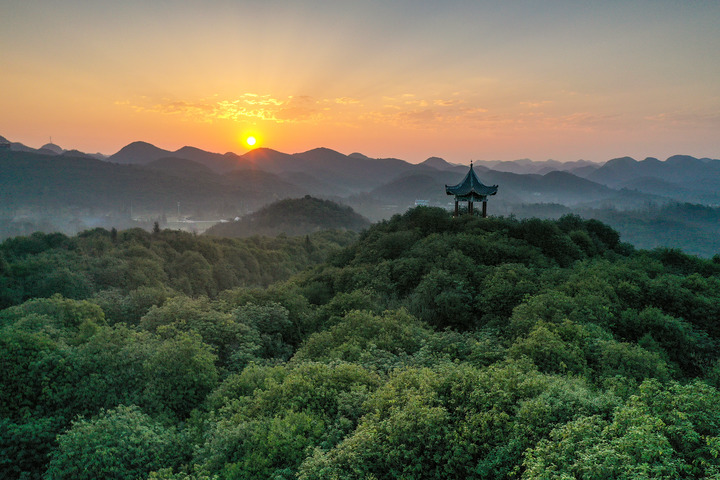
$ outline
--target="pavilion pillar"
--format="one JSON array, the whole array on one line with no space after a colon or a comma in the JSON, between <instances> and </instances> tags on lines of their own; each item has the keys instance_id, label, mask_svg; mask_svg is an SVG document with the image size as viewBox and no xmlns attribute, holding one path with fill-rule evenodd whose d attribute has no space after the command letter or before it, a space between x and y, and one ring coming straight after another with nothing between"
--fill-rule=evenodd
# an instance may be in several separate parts
<instances>
[{"instance_id":1,"label":"pavilion pillar","mask_svg":"<svg viewBox=\"0 0 720 480\"><path fill-rule=\"evenodd\" d=\"M482 204L482 217L485 218L487 217L487 201L483 201Z\"/></svg>"},{"instance_id":2,"label":"pavilion pillar","mask_svg":"<svg viewBox=\"0 0 720 480\"><path fill-rule=\"evenodd\" d=\"M459 216L459 202L457 198L455 200L455 212L454 216L457 217Z\"/></svg>"},{"instance_id":3,"label":"pavilion pillar","mask_svg":"<svg viewBox=\"0 0 720 480\"><path fill-rule=\"evenodd\" d=\"M471 216L473 213L473 204L472 200L469 200L468 203L468 212Z\"/></svg>"}]
</instances>

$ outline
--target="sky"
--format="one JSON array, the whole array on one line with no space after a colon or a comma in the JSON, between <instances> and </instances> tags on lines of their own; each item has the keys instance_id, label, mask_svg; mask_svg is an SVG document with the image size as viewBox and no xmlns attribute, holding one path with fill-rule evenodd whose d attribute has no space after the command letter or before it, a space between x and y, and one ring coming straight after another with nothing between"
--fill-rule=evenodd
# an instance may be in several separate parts
<instances>
[{"instance_id":1,"label":"sky","mask_svg":"<svg viewBox=\"0 0 720 480\"><path fill-rule=\"evenodd\" d=\"M109 154L138 139L172 151L186 145L217 152L248 152L247 135L256 136L259 145L292 154L323 146L347 154L358 152L377 158L395 157L416 163L434 155L459 164L474 160L606 160L621 156L666 158L674 153L720 159L720 1L582 1L337 0L333 1L217 0L0 0L0 136L37 148L51 140L64 148Z\"/></svg>"}]
</instances>

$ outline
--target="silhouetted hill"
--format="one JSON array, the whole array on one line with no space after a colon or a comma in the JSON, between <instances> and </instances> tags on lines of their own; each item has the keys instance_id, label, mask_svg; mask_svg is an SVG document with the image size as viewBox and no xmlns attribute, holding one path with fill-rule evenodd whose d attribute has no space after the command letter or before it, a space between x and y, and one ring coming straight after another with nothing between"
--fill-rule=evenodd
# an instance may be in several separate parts
<instances>
[{"instance_id":1,"label":"silhouetted hill","mask_svg":"<svg viewBox=\"0 0 720 480\"><path fill-rule=\"evenodd\" d=\"M63 153L64 149L57 145L53 143L47 143L40 148L40 150L47 150L59 155Z\"/></svg>"},{"instance_id":2,"label":"silhouetted hill","mask_svg":"<svg viewBox=\"0 0 720 480\"><path fill-rule=\"evenodd\" d=\"M293 157L301 159L310 164L315 168L326 168L335 169L339 165L344 165L350 163L361 162L372 159L353 158L331 149L322 147L303 152L294 154Z\"/></svg>"},{"instance_id":3,"label":"silhouetted hill","mask_svg":"<svg viewBox=\"0 0 720 480\"><path fill-rule=\"evenodd\" d=\"M108 161L116 163L131 164L146 164L152 161L167 157L173 157L172 152L165 150L143 141L136 141L124 147L116 153L108 157Z\"/></svg>"},{"instance_id":4,"label":"silhouetted hill","mask_svg":"<svg viewBox=\"0 0 720 480\"><path fill-rule=\"evenodd\" d=\"M409 172L415 166L407 162L393 158L378 159L350 157L326 148L320 148L293 155L295 157L303 160L306 166L304 172L309 173L325 183L340 185L347 189L348 193L371 189L384 181L388 181L402 173Z\"/></svg>"},{"instance_id":5,"label":"silhouetted hill","mask_svg":"<svg viewBox=\"0 0 720 480\"><path fill-rule=\"evenodd\" d=\"M320 182L351 193L373 188L383 181L389 180L401 173L411 170L413 166L406 161L395 159L374 159L363 156L349 156L327 148L318 148L304 152L290 155L266 148L259 148L249 152L242 156L240 161L245 163L249 166L274 173L288 174L294 172L301 172L312 177Z\"/></svg>"},{"instance_id":6,"label":"silhouetted hill","mask_svg":"<svg viewBox=\"0 0 720 480\"><path fill-rule=\"evenodd\" d=\"M10 151L33 153L37 153L39 150L27 146L19 142L14 142L4 137L0 137L0 143L5 142L6 144L10 144ZM51 150L47 150L47 154L56 154Z\"/></svg>"},{"instance_id":7,"label":"silhouetted hill","mask_svg":"<svg viewBox=\"0 0 720 480\"><path fill-rule=\"evenodd\" d=\"M174 152L162 149L146 142L138 141L130 144L124 147L115 154L110 156L107 160L111 162L126 164L136 164L145 165L156 160L169 157L180 158L193 161L203 165L218 173L226 172L239 166L239 156L233 153L221 154L209 152L193 147L186 146L179 149Z\"/></svg>"},{"instance_id":8,"label":"silhouetted hill","mask_svg":"<svg viewBox=\"0 0 720 480\"><path fill-rule=\"evenodd\" d=\"M418 165L428 166L434 168L438 170L451 170L458 166L449 163L443 159L438 157L430 157Z\"/></svg>"},{"instance_id":9,"label":"silhouetted hill","mask_svg":"<svg viewBox=\"0 0 720 480\"><path fill-rule=\"evenodd\" d=\"M587 165L574 167L567 170L566 171L582 178L585 178L603 165L597 163L593 163Z\"/></svg>"},{"instance_id":10,"label":"silhouetted hill","mask_svg":"<svg viewBox=\"0 0 720 480\"><path fill-rule=\"evenodd\" d=\"M258 168L273 173L277 173L289 170L301 170L301 166L298 166L292 155L287 154L268 148L257 148L248 152L240 157L239 162L246 168Z\"/></svg>"},{"instance_id":11,"label":"silhouetted hill","mask_svg":"<svg viewBox=\"0 0 720 480\"><path fill-rule=\"evenodd\" d=\"M74 150L66 150L61 153L60 156L71 157L85 158L92 159L97 159L93 156L73 149Z\"/></svg>"},{"instance_id":12,"label":"silhouetted hill","mask_svg":"<svg viewBox=\"0 0 720 480\"><path fill-rule=\"evenodd\" d=\"M274 236L282 233L293 236L308 234L319 230L336 229L359 231L370 226L369 221L358 214L351 207L340 205L332 201L319 199L308 195L302 198L287 199L279 201L264 207L258 211L231 222L217 224L206 231L207 235L234 237L246 237L256 235L267 235Z\"/></svg>"},{"instance_id":13,"label":"silhouetted hill","mask_svg":"<svg viewBox=\"0 0 720 480\"><path fill-rule=\"evenodd\" d=\"M226 172L241 167L240 157L233 153L220 154L209 152L193 147L185 146L174 152L173 156L194 161L207 167L216 172Z\"/></svg>"}]
</instances>

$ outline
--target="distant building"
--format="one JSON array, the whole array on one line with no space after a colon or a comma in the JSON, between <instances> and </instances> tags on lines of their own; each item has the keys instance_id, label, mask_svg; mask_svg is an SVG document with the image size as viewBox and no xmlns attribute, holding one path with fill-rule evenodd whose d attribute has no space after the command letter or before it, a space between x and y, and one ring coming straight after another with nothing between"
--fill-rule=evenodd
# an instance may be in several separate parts
<instances>
[{"instance_id":1,"label":"distant building","mask_svg":"<svg viewBox=\"0 0 720 480\"><path fill-rule=\"evenodd\" d=\"M482 216L487 217L487 197L497 193L498 185L486 186L481 182L474 171L473 166L471 162L469 171L461 183L453 186L445 185L446 189L446 194L451 195L455 195L455 216L459 216L459 210L458 201L468 201L468 213L473 215L473 202L478 201L482 201Z\"/></svg>"},{"instance_id":2,"label":"distant building","mask_svg":"<svg viewBox=\"0 0 720 480\"><path fill-rule=\"evenodd\" d=\"M415 201L415 206L429 206L429 200L417 199Z\"/></svg>"}]
</instances>

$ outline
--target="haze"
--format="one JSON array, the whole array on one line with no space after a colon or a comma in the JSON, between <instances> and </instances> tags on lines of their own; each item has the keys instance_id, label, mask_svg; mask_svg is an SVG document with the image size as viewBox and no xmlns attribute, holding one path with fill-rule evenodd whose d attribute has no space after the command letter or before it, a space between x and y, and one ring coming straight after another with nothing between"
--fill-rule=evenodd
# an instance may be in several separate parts
<instances>
[{"instance_id":1,"label":"haze","mask_svg":"<svg viewBox=\"0 0 720 480\"><path fill-rule=\"evenodd\" d=\"M459 162L471 159L603 160L624 155L665 158L676 153L716 158L720 149L720 62L716 61L720 45L720 5L716 2L637 1L632 2L310 1L299 2L257 1L26 1L4 0L0 5L0 135L38 148L52 136L55 143L84 151L111 154L132 141L144 140L172 151L186 144L217 152L248 150L240 140L253 133L259 145L293 153L323 146L347 153L359 151L372 157L396 157L417 163L432 155Z\"/></svg>"}]
</instances>

